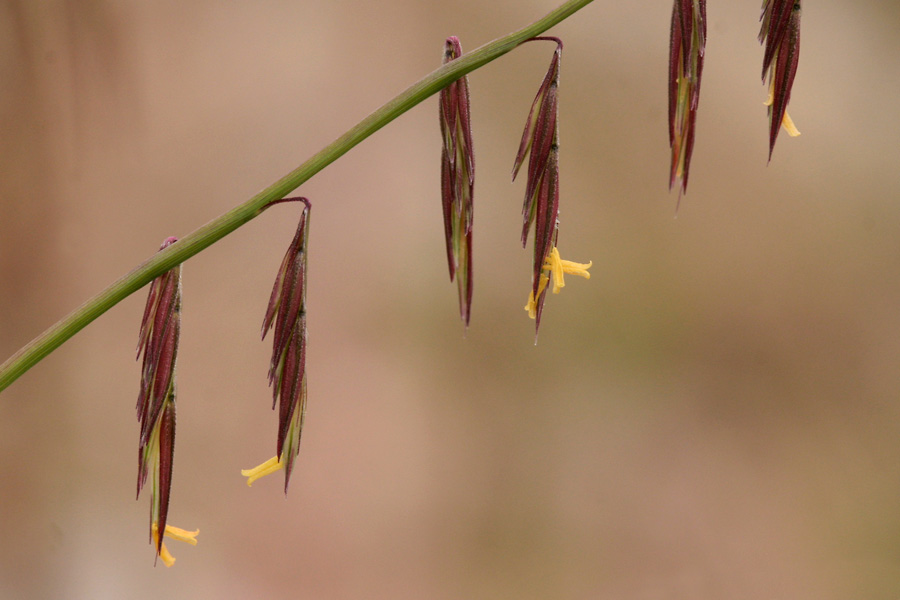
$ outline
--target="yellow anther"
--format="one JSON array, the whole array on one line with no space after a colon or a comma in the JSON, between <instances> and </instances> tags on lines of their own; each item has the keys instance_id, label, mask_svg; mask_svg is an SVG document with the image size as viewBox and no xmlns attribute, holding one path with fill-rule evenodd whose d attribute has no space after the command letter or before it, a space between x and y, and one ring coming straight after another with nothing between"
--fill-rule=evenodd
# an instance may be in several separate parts
<instances>
[{"instance_id":1,"label":"yellow anther","mask_svg":"<svg viewBox=\"0 0 900 600\"><path fill-rule=\"evenodd\" d=\"M241 470L241 474L247 478L247 485L251 486L253 482L267 475L274 473L282 468L282 462L275 456L254 468Z\"/></svg>"},{"instance_id":2,"label":"yellow anther","mask_svg":"<svg viewBox=\"0 0 900 600\"><path fill-rule=\"evenodd\" d=\"M785 111L782 121L782 126L785 130L789 136L794 137L801 135L788 113Z\"/></svg>"},{"instance_id":3,"label":"yellow anther","mask_svg":"<svg viewBox=\"0 0 900 600\"><path fill-rule=\"evenodd\" d=\"M785 109L781 124L789 136L794 137L801 135L791 118ZM770 107L774 104L774 79L770 84L767 100L763 104Z\"/></svg>"},{"instance_id":4,"label":"yellow anther","mask_svg":"<svg viewBox=\"0 0 900 600\"><path fill-rule=\"evenodd\" d=\"M164 536L193 545L197 545L197 541L196 537L199 533L199 529L194 531L188 531L174 526L166 525ZM159 557L167 567L173 566L176 560L168 550L164 542L160 548ZM158 544L158 525L154 522L151 527L153 542Z\"/></svg>"},{"instance_id":5,"label":"yellow anther","mask_svg":"<svg viewBox=\"0 0 900 600\"><path fill-rule=\"evenodd\" d=\"M531 319L535 319L537 314L537 307L536 300L533 290L529 293L529 298L525 308ZM542 274L540 278L537 296L540 297L548 285L549 279L547 276Z\"/></svg>"},{"instance_id":6,"label":"yellow anther","mask_svg":"<svg viewBox=\"0 0 900 600\"><path fill-rule=\"evenodd\" d=\"M174 526L166 525L164 536L196 546L198 542L196 538L200 533L199 529L192 531L188 531Z\"/></svg>"},{"instance_id":7,"label":"yellow anther","mask_svg":"<svg viewBox=\"0 0 900 600\"><path fill-rule=\"evenodd\" d=\"M533 289L530 293L525 309L528 313L530 318L535 319L537 314L537 300L544 291L552 277L553 283L553 293L558 293L565 285L564 274L578 275L590 280L590 274L587 270L592 267L592 262L585 264L561 259L558 249L554 246L543 264L536 299Z\"/></svg>"}]
</instances>

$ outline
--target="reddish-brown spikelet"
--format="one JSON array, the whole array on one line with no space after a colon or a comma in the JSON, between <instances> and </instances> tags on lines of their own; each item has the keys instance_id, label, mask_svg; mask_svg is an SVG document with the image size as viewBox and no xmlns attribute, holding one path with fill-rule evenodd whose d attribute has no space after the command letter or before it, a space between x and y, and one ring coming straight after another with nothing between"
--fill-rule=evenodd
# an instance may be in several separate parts
<instances>
[{"instance_id":1,"label":"reddish-brown spikelet","mask_svg":"<svg viewBox=\"0 0 900 600\"><path fill-rule=\"evenodd\" d=\"M175 369L180 332L181 292L181 269L180 265L156 278L151 285L139 335L138 358L143 354L142 377L137 407L137 413L141 428L139 442L139 470L137 484L138 497L152 470L151 505L151 540L154 523L161 533L165 532L171 487L175 431ZM160 246L162 250L178 240L171 236ZM156 541L157 555L161 551L163 535L159 534Z\"/></svg>"},{"instance_id":2,"label":"reddish-brown spikelet","mask_svg":"<svg viewBox=\"0 0 900 600\"><path fill-rule=\"evenodd\" d=\"M764 0L762 10L759 39L765 46L762 76L764 82L768 73L771 96L768 103L769 128L769 160L770 160L779 131L785 118L787 106L790 100L791 92L799 61L801 4L800 0Z\"/></svg>"},{"instance_id":3,"label":"reddish-brown spikelet","mask_svg":"<svg viewBox=\"0 0 900 600\"><path fill-rule=\"evenodd\" d=\"M557 240L558 234L559 191L558 134L558 94L562 41L557 38L538 37L528 41L539 40L554 41L557 46L546 74L531 107L512 171L514 181L527 155L529 156L525 197L522 211L523 223L521 242L525 247L529 231L534 223L533 292L536 302L536 334L539 329L546 288L539 293L539 284L544 263Z\"/></svg>"},{"instance_id":4,"label":"reddish-brown spikelet","mask_svg":"<svg viewBox=\"0 0 900 600\"><path fill-rule=\"evenodd\" d=\"M680 180L678 203L687 187L691 157L693 150L705 49L707 27L706 22L706 0L675 0L671 19L668 98L669 134L671 153L669 190Z\"/></svg>"},{"instance_id":5,"label":"reddish-brown spikelet","mask_svg":"<svg viewBox=\"0 0 900 600\"><path fill-rule=\"evenodd\" d=\"M471 129L470 102L467 78L463 76L442 90L439 97L440 125L443 140L441 178L442 203L445 237L450 279L456 278L458 287L460 314L465 324L469 325L472 296L472 240L474 173L474 155ZM462 56L461 44L454 35L445 41L443 64Z\"/></svg>"},{"instance_id":6,"label":"reddish-brown spikelet","mask_svg":"<svg viewBox=\"0 0 900 600\"><path fill-rule=\"evenodd\" d=\"M262 338L274 325L273 340L273 349L268 376L269 383L273 390L273 409L278 405L279 422L276 454L285 471L285 494L287 490L295 459L299 451L299 445L306 409L305 353L306 349L306 290L307 250L310 203L306 198L298 198L304 205L296 233L285 255L275 282L262 327Z\"/></svg>"},{"instance_id":7,"label":"reddish-brown spikelet","mask_svg":"<svg viewBox=\"0 0 900 600\"><path fill-rule=\"evenodd\" d=\"M163 535L166 529L172 480L176 418L174 396L174 391L171 402L167 402L160 418L159 433L159 470L158 479L154 483L158 486L154 498L159 500L151 503L151 534L155 513L158 533L157 542L157 555L161 551Z\"/></svg>"}]
</instances>

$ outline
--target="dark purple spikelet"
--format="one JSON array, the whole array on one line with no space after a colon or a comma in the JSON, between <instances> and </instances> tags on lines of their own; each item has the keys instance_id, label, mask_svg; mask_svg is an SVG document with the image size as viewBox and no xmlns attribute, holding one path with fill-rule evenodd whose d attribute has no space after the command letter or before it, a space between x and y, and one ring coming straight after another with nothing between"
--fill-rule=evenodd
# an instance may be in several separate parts
<instances>
[{"instance_id":1,"label":"dark purple spikelet","mask_svg":"<svg viewBox=\"0 0 900 600\"><path fill-rule=\"evenodd\" d=\"M472 243L474 168L474 156L471 127L470 104L467 77L463 76L442 90L439 97L440 125L443 140L441 178L442 205L449 272L451 281L456 278L458 287L460 315L465 324L469 325L472 297ZM456 59L462 55L461 43L454 35L445 41L443 64Z\"/></svg>"},{"instance_id":2,"label":"dark purple spikelet","mask_svg":"<svg viewBox=\"0 0 900 600\"><path fill-rule=\"evenodd\" d=\"M273 349L268 377L270 385L273 389L273 409L278 406L279 420L276 455L285 472L285 492L286 494L295 459L298 453L302 429L305 416L307 399L305 369L306 337L306 292L307 250L310 204L306 198L299 198L304 207L296 233L285 255L275 282L262 327L262 338L274 325L273 338Z\"/></svg>"},{"instance_id":3,"label":"dark purple spikelet","mask_svg":"<svg viewBox=\"0 0 900 600\"><path fill-rule=\"evenodd\" d=\"M140 425L139 452L139 470L137 484L138 497L152 470L151 505L151 539L155 525L160 533L156 540L157 555L161 552L163 532L165 533L171 486L175 430L175 368L180 333L181 291L181 266L179 265L156 278L151 285L139 335L138 358L143 354L141 385L137 405L137 414ZM178 240L171 236L160 246L161 251Z\"/></svg>"},{"instance_id":4,"label":"dark purple spikelet","mask_svg":"<svg viewBox=\"0 0 900 600\"><path fill-rule=\"evenodd\" d=\"M538 37L531 40L546 40L556 42L557 46L547 72L531 107L512 171L512 179L515 180L527 154L529 158L528 163L526 189L522 212L523 222L521 241L525 248L529 231L534 223L533 287L532 292L536 305L536 334L539 329L546 288L539 290L542 271L546 260L556 243L558 235L559 190L558 135L558 92L561 54L563 46L561 39L548 37Z\"/></svg>"},{"instance_id":5,"label":"dark purple spikelet","mask_svg":"<svg viewBox=\"0 0 900 600\"><path fill-rule=\"evenodd\" d=\"M760 42L765 44L762 78L764 82L768 73L770 92L767 102L769 121L769 161L780 129L783 125L791 136L800 135L787 113L787 106L790 100L791 92L798 65L800 44L800 28L801 6L800 0L764 0L759 38Z\"/></svg>"},{"instance_id":6,"label":"dark purple spikelet","mask_svg":"<svg viewBox=\"0 0 900 600\"><path fill-rule=\"evenodd\" d=\"M671 160L669 187L670 191L680 179L678 203L687 187L691 157L693 150L707 32L706 15L706 0L675 0L671 20L669 67L668 111Z\"/></svg>"}]
</instances>

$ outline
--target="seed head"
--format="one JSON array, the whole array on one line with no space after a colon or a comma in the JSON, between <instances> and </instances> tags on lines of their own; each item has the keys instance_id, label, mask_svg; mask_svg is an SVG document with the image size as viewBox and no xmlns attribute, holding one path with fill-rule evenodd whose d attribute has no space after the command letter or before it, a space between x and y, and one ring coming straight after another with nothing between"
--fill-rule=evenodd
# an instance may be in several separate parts
<instances>
[{"instance_id":1,"label":"seed head","mask_svg":"<svg viewBox=\"0 0 900 600\"><path fill-rule=\"evenodd\" d=\"M532 288L526 308L531 318L535 319L535 331L536 337L539 329L549 276L543 272L550 271L549 262L558 240L559 186L558 95L562 41L552 37L537 37L527 41L554 41L557 46L546 74L531 107L512 171L512 179L515 180L527 154L528 162L526 189L522 213L523 223L521 242L525 248L530 229L534 224L534 246L532 280ZM553 288L557 293L560 285Z\"/></svg>"},{"instance_id":2,"label":"seed head","mask_svg":"<svg viewBox=\"0 0 900 600\"><path fill-rule=\"evenodd\" d=\"M547 72L532 104L514 164L512 177L514 181L527 155L529 156L525 197L522 211L523 225L521 237L522 246L526 247L529 230L534 223L534 248L532 282L532 294L535 304L536 335L539 328L545 293L539 290L541 273L544 264L558 237L559 190L558 137L558 92L562 41L555 38L535 38L533 39L555 41L557 45Z\"/></svg>"},{"instance_id":3,"label":"seed head","mask_svg":"<svg viewBox=\"0 0 900 600\"><path fill-rule=\"evenodd\" d=\"M275 460L263 464L273 463L265 474L283 467L285 474L285 492L286 494L295 459L298 453L301 435L306 409L305 355L306 351L306 292L307 250L310 203L306 198L298 198L304 205L296 233L284 257L274 285L262 327L262 338L274 325L273 338L273 348L268 377L269 383L273 390L273 409L278 406L279 420ZM260 475L253 469L241 472L249 478L248 485Z\"/></svg>"},{"instance_id":4,"label":"seed head","mask_svg":"<svg viewBox=\"0 0 900 600\"><path fill-rule=\"evenodd\" d=\"M670 35L669 76L669 134L671 153L669 190L680 180L678 203L687 188L691 156L693 151L696 121L706 42L706 0L675 0L672 15Z\"/></svg>"},{"instance_id":5,"label":"seed head","mask_svg":"<svg viewBox=\"0 0 900 600\"><path fill-rule=\"evenodd\" d=\"M464 76L450 84L439 93L439 117L443 143L441 175L442 203L445 237L450 279L456 278L458 287L460 314L465 324L469 325L472 296L472 245L474 166L474 155L471 129L470 104L467 77ZM445 41L443 64L462 56L461 44L454 35Z\"/></svg>"},{"instance_id":6,"label":"seed head","mask_svg":"<svg viewBox=\"0 0 900 600\"><path fill-rule=\"evenodd\" d=\"M140 425L139 450L139 469L137 483L138 497L152 471L150 526L151 538L158 554L169 567L175 561L164 547L159 531L168 532L172 527L166 524L171 487L175 436L175 370L181 323L181 266L179 265L155 279L151 285L139 335L138 358L143 354L142 376L137 406L137 414ZM163 242L160 251L177 241L173 236Z\"/></svg>"},{"instance_id":7,"label":"seed head","mask_svg":"<svg viewBox=\"0 0 900 600\"><path fill-rule=\"evenodd\" d=\"M765 103L768 107L769 125L769 161L780 129L783 126L789 135L795 137L800 134L787 112L791 91L799 61L801 0L764 0L762 10L759 39L765 46L762 76L764 82L768 73L769 81L769 96Z\"/></svg>"}]
</instances>

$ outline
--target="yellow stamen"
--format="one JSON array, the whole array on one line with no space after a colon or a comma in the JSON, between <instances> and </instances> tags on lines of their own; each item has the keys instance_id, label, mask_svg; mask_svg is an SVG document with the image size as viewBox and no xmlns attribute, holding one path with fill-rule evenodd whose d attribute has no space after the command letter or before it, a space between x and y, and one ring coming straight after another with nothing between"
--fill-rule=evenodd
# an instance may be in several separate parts
<instances>
[{"instance_id":1,"label":"yellow stamen","mask_svg":"<svg viewBox=\"0 0 900 600\"><path fill-rule=\"evenodd\" d=\"M549 270L553 281L553 293L558 293L561 288L565 286L564 276L561 258L557 248L553 246L541 270Z\"/></svg>"},{"instance_id":2,"label":"yellow stamen","mask_svg":"<svg viewBox=\"0 0 900 600\"><path fill-rule=\"evenodd\" d=\"M775 76L774 72L775 68L774 63L770 68L768 78L769 76L769 87L767 99L764 103L765 106L770 106L774 103L775 85Z\"/></svg>"},{"instance_id":3,"label":"yellow stamen","mask_svg":"<svg viewBox=\"0 0 900 600\"><path fill-rule=\"evenodd\" d=\"M550 270L554 282L553 293L558 293L561 288L565 286L564 273L575 275L590 279L590 275L588 269L592 266L592 262L585 264L561 259L558 249L554 247L543 267L543 270Z\"/></svg>"},{"instance_id":4,"label":"yellow stamen","mask_svg":"<svg viewBox=\"0 0 900 600\"><path fill-rule=\"evenodd\" d=\"M196 546L198 542L196 536L200 534L199 529L192 531L188 531L174 526L166 525L164 536Z\"/></svg>"},{"instance_id":5,"label":"yellow stamen","mask_svg":"<svg viewBox=\"0 0 900 600\"><path fill-rule=\"evenodd\" d=\"M175 557L171 555L166 546L164 542L160 549L159 557L164 563L168 567L172 567L176 561Z\"/></svg>"},{"instance_id":6,"label":"yellow stamen","mask_svg":"<svg viewBox=\"0 0 900 600\"><path fill-rule=\"evenodd\" d=\"M188 531L174 526L166 525L164 535L176 540L188 543L192 545L197 545L196 537L199 533L199 529L194 531ZM167 567L173 566L176 560L171 554L164 543L160 547L159 557ZM153 542L158 544L158 525L154 522L151 527Z\"/></svg>"},{"instance_id":7,"label":"yellow stamen","mask_svg":"<svg viewBox=\"0 0 900 600\"><path fill-rule=\"evenodd\" d=\"M533 290L528 293L529 295L528 301L524 309L528 312L530 319L535 319L537 314L537 305ZM539 298L546 288L549 281L549 277L542 274L540 277L537 297L538 296Z\"/></svg>"},{"instance_id":8,"label":"yellow stamen","mask_svg":"<svg viewBox=\"0 0 900 600\"><path fill-rule=\"evenodd\" d=\"M245 469L241 470L241 475L247 477L247 485L251 486L253 482L267 475L274 473L282 468L282 464L276 456L271 458L258 466L251 469Z\"/></svg>"},{"instance_id":9,"label":"yellow stamen","mask_svg":"<svg viewBox=\"0 0 900 600\"><path fill-rule=\"evenodd\" d=\"M782 126L790 137L795 137L801 135L801 134L788 114L785 110L782 120ZM764 103L765 106L771 106L774 102L774 79L770 75L771 82L767 99Z\"/></svg>"},{"instance_id":10,"label":"yellow stamen","mask_svg":"<svg viewBox=\"0 0 900 600\"><path fill-rule=\"evenodd\" d=\"M795 125L788 113L785 111L782 121L782 126L785 130L788 135L792 137L797 137L801 134Z\"/></svg>"},{"instance_id":11,"label":"yellow stamen","mask_svg":"<svg viewBox=\"0 0 900 600\"><path fill-rule=\"evenodd\" d=\"M546 275L542 272L539 283L537 297L539 298L546 288L551 278L553 279L553 293L559 293L560 289L565 287L564 274L578 275L590 280L590 274L588 270L592 265L592 261L586 264L561 259L558 249L553 246L541 270L550 274ZM530 318L535 319L537 312L536 298L532 289L525 308Z\"/></svg>"}]
</instances>

